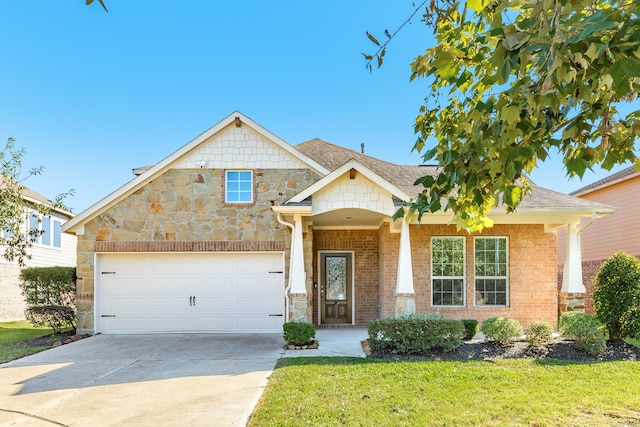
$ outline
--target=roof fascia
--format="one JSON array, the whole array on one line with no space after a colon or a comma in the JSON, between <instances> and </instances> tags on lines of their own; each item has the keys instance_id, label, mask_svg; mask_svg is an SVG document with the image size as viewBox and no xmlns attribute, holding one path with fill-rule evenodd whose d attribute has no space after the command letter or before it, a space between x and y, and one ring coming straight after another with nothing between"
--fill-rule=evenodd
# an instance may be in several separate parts
<instances>
[{"instance_id":1,"label":"roof fascia","mask_svg":"<svg viewBox=\"0 0 640 427\"><path fill-rule=\"evenodd\" d=\"M301 202L332 183L350 170L353 169L361 173L367 178L382 188L403 201L409 201L410 197L406 193L354 159L352 159L347 162L312 185L287 201L287 203L297 203Z\"/></svg>"}]
</instances>

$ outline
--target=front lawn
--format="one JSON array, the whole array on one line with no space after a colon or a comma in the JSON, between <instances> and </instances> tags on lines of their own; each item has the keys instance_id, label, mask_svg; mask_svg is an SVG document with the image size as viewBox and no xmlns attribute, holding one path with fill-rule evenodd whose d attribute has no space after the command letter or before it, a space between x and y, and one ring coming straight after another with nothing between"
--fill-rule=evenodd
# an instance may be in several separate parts
<instances>
[{"instance_id":1,"label":"front lawn","mask_svg":"<svg viewBox=\"0 0 640 427\"><path fill-rule=\"evenodd\" d=\"M446 362L440 361L390 361L354 358L285 358L280 360L252 417L249 426L415 426L476 426L480 425L503 426L529 425L534 426L616 426L640 423L640 364L636 362L609 362L573 363L554 360L517 359L490 361Z\"/></svg>"},{"instance_id":2,"label":"front lawn","mask_svg":"<svg viewBox=\"0 0 640 427\"><path fill-rule=\"evenodd\" d=\"M50 346L29 346L24 343L36 338L46 336L52 334L52 329L48 328L34 328L27 320L22 321L4 322L0 322L0 363L4 363L16 359L50 348Z\"/></svg>"}]
</instances>

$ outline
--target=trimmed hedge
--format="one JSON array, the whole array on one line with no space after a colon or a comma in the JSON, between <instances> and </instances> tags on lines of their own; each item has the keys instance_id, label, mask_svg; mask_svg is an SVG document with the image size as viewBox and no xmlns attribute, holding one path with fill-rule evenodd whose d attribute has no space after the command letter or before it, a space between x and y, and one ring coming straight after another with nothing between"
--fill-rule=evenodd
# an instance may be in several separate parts
<instances>
[{"instance_id":1,"label":"trimmed hedge","mask_svg":"<svg viewBox=\"0 0 640 427\"><path fill-rule=\"evenodd\" d=\"M553 326L550 322L546 321L532 321L529 325L526 336L526 340L530 347L539 347L546 343L551 341L553 336Z\"/></svg>"},{"instance_id":2,"label":"trimmed hedge","mask_svg":"<svg viewBox=\"0 0 640 427\"><path fill-rule=\"evenodd\" d=\"M462 320L465 330L465 335L464 339L469 340L473 339L480 329L480 325L478 321L474 319L464 319Z\"/></svg>"},{"instance_id":3,"label":"trimmed hedge","mask_svg":"<svg viewBox=\"0 0 640 427\"><path fill-rule=\"evenodd\" d=\"M315 327L313 324L304 322L288 322L283 324L283 338L288 344L297 345L305 345L310 344L316 333Z\"/></svg>"},{"instance_id":4,"label":"trimmed hedge","mask_svg":"<svg viewBox=\"0 0 640 427\"><path fill-rule=\"evenodd\" d=\"M429 316L415 315L398 318L377 319L368 323L368 341L370 348L373 352L389 352L399 354L418 354L433 349L439 349L445 351L450 351L460 346L465 335L464 324L458 320L444 320L440 318L434 319Z\"/></svg>"},{"instance_id":5,"label":"trimmed hedge","mask_svg":"<svg viewBox=\"0 0 640 427\"><path fill-rule=\"evenodd\" d=\"M75 301L76 285L76 269L72 267L36 267L21 270L21 285L27 307L25 311L25 317L35 326L44 326L52 328L55 333L59 333L68 328L76 330L76 305Z\"/></svg>"}]
</instances>

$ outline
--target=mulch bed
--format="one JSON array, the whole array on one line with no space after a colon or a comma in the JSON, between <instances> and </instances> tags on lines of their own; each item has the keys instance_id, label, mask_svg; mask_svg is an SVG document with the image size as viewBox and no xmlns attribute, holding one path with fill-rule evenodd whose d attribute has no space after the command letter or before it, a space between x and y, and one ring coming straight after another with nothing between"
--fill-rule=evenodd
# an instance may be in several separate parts
<instances>
[{"instance_id":1,"label":"mulch bed","mask_svg":"<svg viewBox=\"0 0 640 427\"><path fill-rule=\"evenodd\" d=\"M543 359L554 359L572 362L617 361L640 361L640 349L622 341L608 342L605 354L595 359L578 348L573 340L561 337L538 348L532 348L525 342L514 342L508 346L503 346L491 341L474 341L466 342L451 352L431 351L420 354L403 355L381 352L371 353L368 349L368 343L363 340L363 347L368 357L379 359L406 360L432 360L455 361L486 360L528 358Z\"/></svg>"},{"instance_id":2,"label":"mulch bed","mask_svg":"<svg viewBox=\"0 0 640 427\"><path fill-rule=\"evenodd\" d=\"M51 346L56 347L61 345L68 344L88 337L91 335L76 335L75 332L68 332L55 335L53 334L40 337L36 338L30 340L12 344L13 347L42 347Z\"/></svg>"}]
</instances>

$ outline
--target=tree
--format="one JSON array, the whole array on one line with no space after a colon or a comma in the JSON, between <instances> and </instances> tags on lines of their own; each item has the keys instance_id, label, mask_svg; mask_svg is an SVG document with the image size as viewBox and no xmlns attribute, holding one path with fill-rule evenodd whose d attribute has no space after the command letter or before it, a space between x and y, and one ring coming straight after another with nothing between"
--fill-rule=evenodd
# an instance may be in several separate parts
<instances>
[{"instance_id":1,"label":"tree","mask_svg":"<svg viewBox=\"0 0 640 427\"><path fill-rule=\"evenodd\" d=\"M24 148L16 149L14 138L9 138L4 148L0 153L0 245L4 250L2 257L9 261L17 261L21 267L25 267L25 260L29 258L27 251L32 245L33 241L42 233L39 229L33 228L26 229L27 219L29 212L36 214L36 218L40 221L40 217L49 215L51 208L58 208L70 211L63 203L65 197L73 194L73 189L58 196L55 201L48 205L40 203L34 203L27 206L23 197L25 187L22 183L31 176L42 174L43 167L32 168L25 177L21 177L22 169L22 159L26 152Z\"/></svg>"},{"instance_id":2,"label":"tree","mask_svg":"<svg viewBox=\"0 0 640 427\"><path fill-rule=\"evenodd\" d=\"M638 99L640 88L640 0L430 0L422 19L434 29L437 44L415 59L411 66L411 79L428 78L430 91L414 123L418 137L413 149L422 152L425 161L438 160L441 173L436 177L426 176L415 182L425 188L406 208L421 215L443 209L452 210L458 226L472 232L493 224L486 216L494 206L502 205L511 213L531 190L528 174L555 149L561 154L568 176L583 176L585 170L598 164L609 171L614 165L632 161L640 169L640 163L634 145L640 133L640 109L622 115L620 106ZM367 32L369 39L380 47L377 54L365 56L369 70L374 59L381 66L387 43L394 37L385 30L388 38L383 45ZM404 215L404 208L395 215Z\"/></svg>"},{"instance_id":3,"label":"tree","mask_svg":"<svg viewBox=\"0 0 640 427\"><path fill-rule=\"evenodd\" d=\"M620 250L603 263L594 279L595 290L593 295L596 317L608 328L610 340L621 340L627 337L640 338L640 260Z\"/></svg>"}]
</instances>

